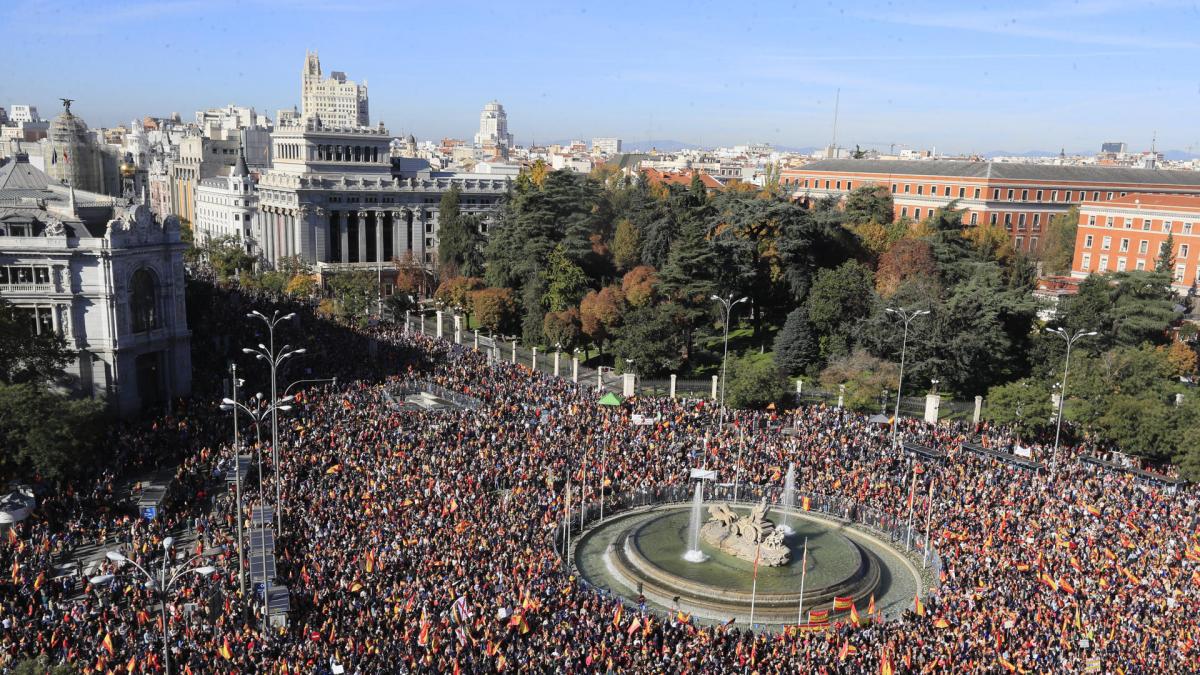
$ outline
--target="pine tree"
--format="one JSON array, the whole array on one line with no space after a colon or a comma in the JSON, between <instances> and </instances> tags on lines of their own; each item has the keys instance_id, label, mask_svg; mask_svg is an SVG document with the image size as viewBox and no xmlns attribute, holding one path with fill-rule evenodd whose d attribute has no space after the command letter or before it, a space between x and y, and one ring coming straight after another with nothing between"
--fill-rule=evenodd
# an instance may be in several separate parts
<instances>
[{"instance_id":1,"label":"pine tree","mask_svg":"<svg viewBox=\"0 0 1200 675\"><path fill-rule=\"evenodd\" d=\"M1161 245L1155 270L1162 273L1173 274L1175 263L1173 234L1168 232L1168 237Z\"/></svg>"},{"instance_id":2,"label":"pine tree","mask_svg":"<svg viewBox=\"0 0 1200 675\"><path fill-rule=\"evenodd\" d=\"M808 319L806 308L802 305L789 313L782 329L776 337L774 343L774 358L777 365L781 370L790 375L797 375L814 370L819 361L820 353L819 342Z\"/></svg>"}]
</instances>

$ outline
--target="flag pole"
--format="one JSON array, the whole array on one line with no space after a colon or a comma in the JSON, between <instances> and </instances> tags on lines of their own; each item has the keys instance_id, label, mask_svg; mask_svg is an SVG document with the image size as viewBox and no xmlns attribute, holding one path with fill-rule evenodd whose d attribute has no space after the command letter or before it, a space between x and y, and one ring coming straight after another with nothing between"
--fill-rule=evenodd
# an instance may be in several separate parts
<instances>
[{"instance_id":1,"label":"flag pole","mask_svg":"<svg viewBox=\"0 0 1200 675\"><path fill-rule=\"evenodd\" d=\"M912 481L910 489L908 523L906 537L906 551L911 551L912 528L913 520L915 490L917 475L915 463L914 465Z\"/></svg>"},{"instance_id":2,"label":"flag pole","mask_svg":"<svg viewBox=\"0 0 1200 675\"><path fill-rule=\"evenodd\" d=\"M934 491L934 480L931 478L929 489L927 509L925 533L925 546L923 563L923 567L927 568L929 564L930 548L930 536L931 522L932 502Z\"/></svg>"},{"instance_id":3,"label":"flag pole","mask_svg":"<svg viewBox=\"0 0 1200 675\"><path fill-rule=\"evenodd\" d=\"M756 546L756 555L754 567L752 586L752 595L749 625L751 630L753 630L755 610L756 600L757 572L759 563L759 558L761 547L761 543Z\"/></svg>"},{"instance_id":4,"label":"flag pole","mask_svg":"<svg viewBox=\"0 0 1200 675\"><path fill-rule=\"evenodd\" d=\"M804 591L806 575L807 561L807 536L804 541L804 546L802 560L802 571L800 587L800 596L798 614L798 626L804 623L803 618L804 596Z\"/></svg>"}]
</instances>

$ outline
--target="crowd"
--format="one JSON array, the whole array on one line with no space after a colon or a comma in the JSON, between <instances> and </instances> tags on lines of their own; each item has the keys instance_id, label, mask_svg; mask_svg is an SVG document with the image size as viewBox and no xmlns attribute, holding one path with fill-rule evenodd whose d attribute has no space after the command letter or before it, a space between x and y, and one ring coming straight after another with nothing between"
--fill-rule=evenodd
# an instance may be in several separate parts
<instances>
[{"instance_id":1,"label":"crowd","mask_svg":"<svg viewBox=\"0 0 1200 675\"><path fill-rule=\"evenodd\" d=\"M1057 672L1162 673L1200 670L1200 546L1195 489L1167 494L1117 473L1100 473L1068 458L1051 478L961 450L973 428L906 424L904 437L949 453L945 463L927 462L892 449L888 429L839 408L814 407L786 413L736 412L720 430L711 402L636 398L616 408L598 406L595 391L517 365L490 362L471 349L385 327L366 331L382 347L375 362L339 343L324 343L318 368L346 373L340 384L305 388L280 424L280 467L267 463L269 504L276 470L283 484L282 521L276 552L279 579L292 593L288 626L264 631L253 592L239 598L235 531L259 497L256 481L247 485L240 514L220 472L233 455L231 420L211 406L182 407L154 422L113 431L114 467L90 483L50 496L4 540L0 561L12 575L0 582L0 652L8 664L41 656L85 672L163 672L161 629L156 592L115 563L103 562L88 574L115 573L102 585L55 570L81 542L103 542L144 566L160 565L165 535L184 529L198 533L200 549L225 548L208 560L217 573L182 577L165 602L173 673L318 673L459 672L741 672L780 673ZM921 607L890 620L855 627L839 616L827 631L769 633L649 613L586 586L557 555L555 534L569 500L577 510L585 484L593 504L602 481L611 504L622 493L685 484L693 466L716 468L730 481L739 455L741 483L777 486L788 463L795 463L797 494L838 498L903 518L916 475L918 500L933 486L932 537L944 570ZM175 467L179 498L158 518L149 522L110 500L120 473L156 463ZM399 403L386 392L428 381L482 402L476 410L431 411ZM314 327L304 336L305 346L337 337ZM366 369L393 374L385 379L350 378ZM989 444L1007 443L1003 430L989 430ZM634 413L656 418L652 425L631 424Z\"/></svg>"}]
</instances>

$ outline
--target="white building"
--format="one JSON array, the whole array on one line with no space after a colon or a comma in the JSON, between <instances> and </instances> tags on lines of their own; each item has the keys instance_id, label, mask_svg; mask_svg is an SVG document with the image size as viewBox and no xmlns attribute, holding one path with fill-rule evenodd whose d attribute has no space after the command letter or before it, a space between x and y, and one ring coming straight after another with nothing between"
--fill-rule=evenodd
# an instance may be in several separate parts
<instances>
[{"instance_id":1,"label":"white building","mask_svg":"<svg viewBox=\"0 0 1200 675\"><path fill-rule=\"evenodd\" d=\"M257 128L269 128L270 124L268 119L264 116L257 114L254 108L230 104L221 108L213 108L195 113L196 123L209 136L209 129L234 129Z\"/></svg>"},{"instance_id":2,"label":"white building","mask_svg":"<svg viewBox=\"0 0 1200 675\"><path fill-rule=\"evenodd\" d=\"M29 122L37 122L41 121L36 107L31 105L19 104L13 104L9 113L9 120L14 123Z\"/></svg>"},{"instance_id":3,"label":"white building","mask_svg":"<svg viewBox=\"0 0 1200 675\"><path fill-rule=\"evenodd\" d=\"M514 146L513 137L508 131L507 120L507 115L502 105L497 101L493 100L485 105L481 113L479 131L474 138L474 145L486 151L494 149L494 154L503 157L507 157L508 151Z\"/></svg>"},{"instance_id":4,"label":"white building","mask_svg":"<svg viewBox=\"0 0 1200 675\"><path fill-rule=\"evenodd\" d=\"M605 138L592 138L592 152L610 156L621 153L622 141L618 138L609 137Z\"/></svg>"},{"instance_id":5,"label":"white building","mask_svg":"<svg viewBox=\"0 0 1200 675\"><path fill-rule=\"evenodd\" d=\"M253 230L258 203L254 180L249 171L244 156L239 156L237 163L230 169L229 174L202 179L196 190L196 208L195 235L197 244L221 237L232 237L241 242L248 252L253 252L259 235Z\"/></svg>"},{"instance_id":6,"label":"white building","mask_svg":"<svg viewBox=\"0 0 1200 675\"><path fill-rule=\"evenodd\" d=\"M367 83L365 79L361 85L349 80L344 72L332 71L328 77L324 79L317 52L306 53L305 63L302 72L302 85L301 114L302 118L318 117L324 125L339 127L364 127L369 125Z\"/></svg>"},{"instance_id":7,"label":"white building","mask_svg":"<svg viewBox=\"0 0 1200 675\"><path fill-rule=\"evenodd\" d=\"M66 381L59 383L78 395L106 399L119 414L127 415L189 394L191 384L190 333L187 329L182 255L186 246L180 239L178 218L155 219L148 206L68 188L30 164L26 154L19 154L0 165L0 293L37 332L54 331L62 334L77 357L66 368Z\"/></svg>"}]
</instances>

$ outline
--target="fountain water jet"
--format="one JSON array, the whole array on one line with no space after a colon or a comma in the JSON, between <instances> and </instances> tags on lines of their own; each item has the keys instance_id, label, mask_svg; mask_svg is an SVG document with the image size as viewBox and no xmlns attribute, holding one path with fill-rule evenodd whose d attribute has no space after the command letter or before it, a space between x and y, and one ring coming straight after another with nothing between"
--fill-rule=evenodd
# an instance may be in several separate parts
<instances>
[{"instance_id":1,"label":"fountain water jet","mask_svg":"<svg viewBox=\"0 0 1200 675\"><path fill-rule=\"evenodd\" d=\"M699 543L703 500L703 482L697 481L695 487L689 526L689 548L682 557L689 562L697 563L704 562L708 557L700 549Z\"/></svg>"},{"instance_id":2,"label":"fountain water jet","mask_svg":"<svg viewBox=\"0 0 1200 675\"><path fill-rule=\"evenodd\" d=\"M795 476L794 463L789 463L789 465L785 480L784 488L781 500L782 521L778 528L784 535L790 535L794 533L794 529L789 525L790 515L790 511L794 506L795 482Z\"/></svg>"}]
</instances>

